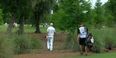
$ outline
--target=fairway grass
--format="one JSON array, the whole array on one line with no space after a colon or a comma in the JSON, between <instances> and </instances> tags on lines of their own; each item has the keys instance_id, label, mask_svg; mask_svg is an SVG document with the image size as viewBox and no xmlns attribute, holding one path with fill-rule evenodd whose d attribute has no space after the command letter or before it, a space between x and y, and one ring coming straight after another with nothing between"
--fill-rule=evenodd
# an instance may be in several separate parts
<instances>
[{"instance_id":1,"label":"fairway grass","mask_svg":"<svg viewBox=\"0 0 116 58\"><path fill-rule=\"evenodd\" d=\"M97 54L93 54L86 56L77 55L75 56L63 57L66 58L116 58L116 52L111 52L113 53L103 53Z\"/></svg>"},{"instance_id":2,"label":"fairway grass","mask_svg":"<svg viewBox=\"0 0 116 58\"><path fill-rule=\"evenodd\" d=\"M24 24L24 30L27 34L28 32L31 33L35 32L35 27L33 27L30 25L26 24L25 26ZM0 26L0 32L7 32L7 27L9 26L1 25ZM47 32L45 27L40 27L40 31L43 33L46 33ZM19 27L14 27L12 31L15 32L17 32L18 28Z\"/></svg>"}]
</instances>

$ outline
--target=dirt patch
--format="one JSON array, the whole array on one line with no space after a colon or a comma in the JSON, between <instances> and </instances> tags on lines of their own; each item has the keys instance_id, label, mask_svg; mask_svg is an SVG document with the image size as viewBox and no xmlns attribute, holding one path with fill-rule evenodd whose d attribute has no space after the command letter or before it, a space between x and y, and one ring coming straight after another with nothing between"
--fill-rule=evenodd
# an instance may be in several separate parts
<instances>
[{"instance_id":1,"label":"dirt patch","mask_svg":"<svg viewBox=\"0 0 116 58\"><path fill-rule=\"evenodd\" d=\"M49 52L45 52L38 54L32 53L34 54L27 54L15 55L14 58L66 58L72 56L80 56L80 53L79 52L65 51L60 50L62 51L58 50L60 51ZM116 52L115 48L114 50L108 51L110 52L106 52L104 53L109 53ZM95 54L90 52L89 51L88 56L93 54Z\"/></svg>"},{"instance_id":2,"label":"dirt patch","mask_svg":"<svg viewBox=\"0 0 116 58\"><path fill-rule=\"evenodd\" d=\"M66 53L54 53L48 52L50 53L38 54L25 54L21 55L17 55L13 58L64 58L66 55L67 57L70 56L79 55L79 53L72 53L74 52Z\"/></svg>"}]
</instances>

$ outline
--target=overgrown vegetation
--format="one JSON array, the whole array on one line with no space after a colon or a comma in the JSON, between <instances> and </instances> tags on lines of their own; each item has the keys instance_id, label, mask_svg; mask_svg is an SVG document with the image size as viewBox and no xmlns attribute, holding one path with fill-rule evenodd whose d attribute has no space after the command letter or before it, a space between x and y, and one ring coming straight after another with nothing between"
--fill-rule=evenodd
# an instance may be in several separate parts
<instances>
[{"instance_id":1,"label":"overgrown vegetation","mask_svg":"<svg viewBox=\"0 0 116 58\"><path fill-rule=\"evenodd\" d=\"M42 48L42 41L38 39L34 39L31 37L27 35L22 35L12 34L8 35L10 34L1 34L0 39L0 58L12 58L13 55L16 54L28 53L32 51L34 49L38 49Z\"/></svg>"},{"instance_id":2,"label":"overgrown vegetation","mask_svg":"<svg viewBox=\"0 0 116 58\"><path fill-rule=\"evenodd\" d=\"M8 36L6 35L2 35L1 33L0 40L0 58L12 58L12 57L14 54L14 46L13 39L8 38Z\"/></svg>"},{"instance_id":3,"label":"overgrown vegetation","mask_svg":"<svg viewBox=\"0 0 116 58\"><path fill-rule=\"evenodd\" d=\"M26 35L14 35L16 36L12 36L14 37L15 51L16 55L18 53L19 54L24 53L28 53L32 51L34 49L38 49L42 48L42 41L38 39L34 39L33 37Z\"/></svg>"},{"instance_id":4,"label":"overgrown vegetation","mask_svg":"<svg viewBox=\"0 0 116 58\"><path fill-rule=\"evenodd\" d=\"M66 31L71 34L68 35L68 39L67 37L65 46L68 46L65 48L72 48L76 46L74 45L79 46L75 44L78 44L74 42L76 42L75 33L75 31L78 27L80 23L84 23L86 25L90 27L88 27L93 34L95 38L95 49L96 47L95 51L98 52L102 51L102 49L113 47L115 46L115 42L113 42L115 38L115 32L113 28L114 28L113 26L115 25L114 20L115 15L112 14L115 13L115 7L112 6L116 5L115 1L113 1L109 0L106 4L102 5L102 1L101 3L100 0L97 0L96 4L95 2L95 7L93 8L91 8L91 5L90 0L87 1L83 0L63 0L59 2L60 4L58 8L59 8L54 14L51 20L51 21L55 23L55 26L61 30ZM106 26L106 28L103 28L103 26ZM92 29L90 28L95 27ZM111 6L113 7L108 7Z\"/></svg>"},{"instance_id":5,"label":"overgrown vegetation","mask_svg":"<svg viewBox=\"0 0 116 58\"><path fill-rule=\"evenodd\" d=\"M3 24L3 12L1 8L0 11L0 25Z\"/></svg>"},{"instance_id":6,"label":"overgrown vegetation","mask_svg":"<svg viewBox=\"0 0 116 58\"><path fill-rule=\"evenodd\" d=\"M64 49L70 49L76 51L80 50L79 49L79 45L77 39L77 35L75 31L75 33L70 31L67 35L67 39L66 37L64 44Z\"/></svg>"},{"instance_id":7,"label":"overgrown vegetation","mask_svg":"<svg viewBox=\"0 0 116 58\"><path fill-rule=\"evenodd\" d=\"M116 42L115 36L116 32L114 27L112 26L116 25L115 21L116 17L116 1L114 0L107 0L109 1L105 3L107 4L102 5L102 1L101 3L100 0L97 0L96 5L95 3L95 8L93 8L92 9L90 0L57 0L57 2L54 0L18 0L20 1L16 0L11 1L9 0L0 0L0 25L7 22L10 25L4 26L0 26L0 32L6 33L4 32L7 30L12 33L13 30L13 33L18 30L18 33L22 33L20 35L14 34L5 34L0 36L0 58L6 58L11 56L9 55L24 53L30 52L31 50L36 49L42 48L43 43L41 40L37 39L34 38L24 34L24 29L26 33L27 32L33 32L40 33L40 31L45 32L46 29L40 27L41 21L43 24L46 23L53 22L55 26L58 30L65 31L68 33L67 38L65 41L64 48L66 49L70 49L77 50L80 48L78 48L79 46L77 42L77 31L75 31L78 27L80 23L85 23L88 27L89 25L89 30L94 36L95 41L94 48L95 48L94 50L95 52L99 52L104 51L102 50L106 48L109 49L116 48ZM18 27L14 28L14 27L13 22L18 23ZM51 14L50 13L51 10L54 10L54 14L53 15ZM33 25L35 28L29 26ZM102 27L102 26L106 26L107 27ZM8 30L7 28L8 26Z\"/></svg>"},{"instance_id":8,"label":"overgrown vegetation","mask_svg":"<svg viewBox=\"0 0 116 58\"><path fill-rule=\"evenodd\" d=\"M114 48L116 48L116 42L114 41L116 41L115 37L116 31L114 27L106 27L102 28L98 29L100 28L89 28L89 32L92 33L95 40L93 51L94 52L99 53L105 51L107 50L105 49L110 50ZM65 40L65 44L64 45L65 49L79 50L79 44L76 42L78 42L77 39L76 34L77 36L76 32L74 33L72 32L67 35L67 39Z\"/></svg>"},{"instance_id":9,"label":"overgrown vegetation","mask_svg":"<svg viewBox=\"0 0 116 58\"><path fill-rule=\"evenodd\" d=\"M115 28L104 27L106 28L97 29L93 28L95 29L91 29L92 34L93 33L95 40L95 47L99 49L96 50L100 51L104 51L102 50L106 48L107 49L116 48L116 45L115 40L116 42L115 35L116 33Z\"/></svg>"}]
</instances>

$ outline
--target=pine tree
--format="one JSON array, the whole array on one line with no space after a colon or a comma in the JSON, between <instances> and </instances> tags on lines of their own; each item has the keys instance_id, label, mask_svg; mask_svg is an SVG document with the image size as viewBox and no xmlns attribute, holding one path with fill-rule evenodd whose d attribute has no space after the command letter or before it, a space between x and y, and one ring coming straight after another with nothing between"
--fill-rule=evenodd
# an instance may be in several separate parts
<instances>
[{"instance_id":1,"label":"pine tree","mask_svg":"<svg viewBox=\"0 0 116 58\"><path fill-rule=\"evenodd\" d=\"M91 6L90 1L80 0L63 0L59 3L60 5L59 6L59 10L54 14L53 19L53 20L58 27L64 30L67 29L65 30L69 30L76 29L77 28L80 22L84 22L84 23L88 21L89 23L88 19L89 20L90 17L87 15L89 15L91 11L90 10Z\"/></svg>"}]
</instances>

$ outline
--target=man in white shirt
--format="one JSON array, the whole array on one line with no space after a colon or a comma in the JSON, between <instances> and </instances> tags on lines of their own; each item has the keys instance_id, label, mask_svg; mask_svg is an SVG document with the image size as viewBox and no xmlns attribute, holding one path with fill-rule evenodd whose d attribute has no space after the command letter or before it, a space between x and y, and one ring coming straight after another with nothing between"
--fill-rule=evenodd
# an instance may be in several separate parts
<instances>
[{"instance_id":1,"label":"man in white shirt","mask_svg":"<svg viewBox=\"0 0 116 58\"><path fill-rule=\"evenodd\" d=\"M48 34L47 37L47 46L48 50L52 51L53 49L53 43L54 39L55 29L53 26L53 23L50 23L50 25L47 29Z\"/></svg>"},{"instance_id":2,"label":"man in white shirt","mask_svg":"<svg viewBox=\"0 0 116 58\"><path fill-rule=\"evenodd\" d=\"M81 24L78 30L78 41L80 46L81 52L82 55L85 51L85 55L87 55L87 46L86 42L87 38L88 30L83 24Z\"/></svg>"}]
</instances>

